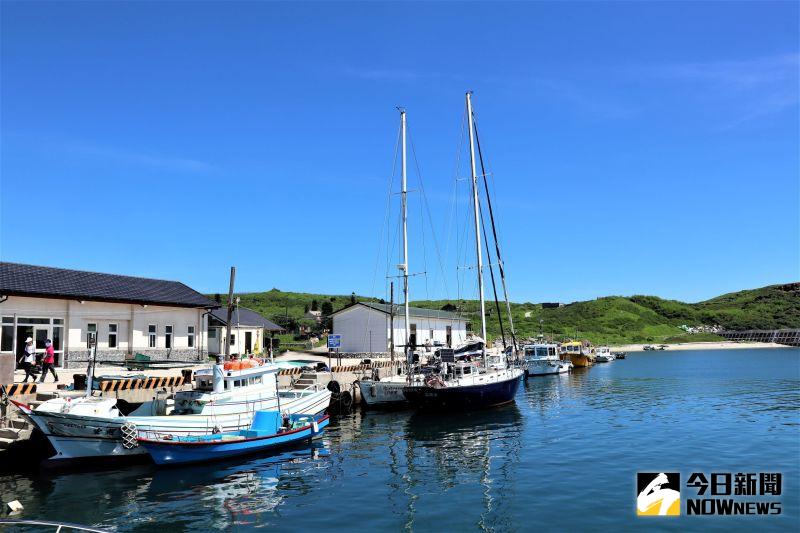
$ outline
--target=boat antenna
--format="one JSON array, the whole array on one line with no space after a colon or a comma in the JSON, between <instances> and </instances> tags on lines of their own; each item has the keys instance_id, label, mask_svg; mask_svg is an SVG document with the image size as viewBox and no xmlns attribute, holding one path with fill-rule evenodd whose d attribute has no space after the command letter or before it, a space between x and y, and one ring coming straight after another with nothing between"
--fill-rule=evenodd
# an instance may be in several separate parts
<instances>
[{"instance_id":1,"label":"boat antenna","mask_svg":"<svg viewBox=\"0 0 800 533\"><path fill-rule=\"evenodd\" d=\"M236 270L235 266L231 266L228 298L227 313L226 334L225 357L226 361L230 359L231 331L232 313L234 304L233 301L233 296L235 276Z\"/></svg>"},{"instance_id":2,"label":"boat antenna","mask_svg":"<svg viewBox=\"0 0 800 533\"><path fill-rule=\"evenodd\" d=\"M402 217L403 263L399 265L403 278L405 344L404 350L410 376L410 369L412 365L412 353L409 349L410 341L410 323L408 265L407 211L407 165L406 132L407 128L406 119L406 112L404 108L398 107L401 119L401 191Z\"/></svg>"},{"instance_id":3,"label":"boat antenna","mask_svg":"<svg viewBox=\"0 0 800 533\"><path fill-rule=\"evenodd\" d=\"M389 334L390 359L392 363L394 363L395 357L394 323L395 306L394 303L394 281L390 281L390 307L389 305L390 312L389 319L390 323Z\"/></svg>"},{"instance_id":4,"label":"boat antenna","mask_svg":"<svg viewBox=\"0 0 800 533\"><path fill-rule=\"evenodd\" d=\"M475 231L476 256L477 260L477 276L480 307L481 330L483 342L484 340L482 351L484 368L487 368L486 351L486 346L487 342L484 291L482 271L483 267L482 262L482 253L480 229L481 227L475 153L473 112L471 99L472 91L467 91L466 96L470 150L470 160L472 179L472 189Z\"/></svg>"}]
</instances>

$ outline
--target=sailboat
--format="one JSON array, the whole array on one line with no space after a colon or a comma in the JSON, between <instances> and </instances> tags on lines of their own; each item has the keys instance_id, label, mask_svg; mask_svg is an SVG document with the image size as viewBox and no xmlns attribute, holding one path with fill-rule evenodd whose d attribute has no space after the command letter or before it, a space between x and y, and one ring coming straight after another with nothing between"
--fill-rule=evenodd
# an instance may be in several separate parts
<instances>
[{"instance_id":1,"label":"sailboat","mask_svg":"<svg viewBox=\"0 0 800 533\"><path fill-rule=\"evenodd\" d=\"M441 353L440 373L428 375L422 383L411 383L403 389L406 400L414 407L426 410L466 410L492 407L512 402L517 392L524 372L521 368L509 366L499 354L489 354L485 342L481 351L482 364L471 360L457 361L453 353ZM474 117L472 107L471 92L466 93L466 103L468 123L472 185L472 197L477 266L476 270L478 285L482 339L486 339L486 319L483 274L483 256L481 238L481 220L478 178L475 155L475 134Z\"/></svg>"},{"instance_id":2,"label":"sailboat","mask_svg":"<svg viewBox=\"0 0 800 533\"><path fill-rule=\"evenodd\" d=\"M407 225L407 161L406 138L406 111L400 107L401 133L401 198L403 262L398 265L403 280L404 310L404 350L407 366L407 373L387 377L382 379L375 374L369 377L362 378L358 382L362 400L368 407L387 407L405 404L406 400L403 390L408 384L422 380L422 376L413 373L413 353L410 349L409 334L410 315L409 300L408 246ZM393 319L395 311L393 303L390 310ZM394 352L393 342L390 351Z\"/></svg>"}]
</instances>

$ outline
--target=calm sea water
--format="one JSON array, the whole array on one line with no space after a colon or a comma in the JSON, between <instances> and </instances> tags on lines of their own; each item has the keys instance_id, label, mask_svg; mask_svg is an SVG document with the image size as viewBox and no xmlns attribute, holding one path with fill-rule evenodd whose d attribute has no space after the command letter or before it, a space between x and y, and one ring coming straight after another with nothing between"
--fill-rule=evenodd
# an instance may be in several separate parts
<instances>
[{"instance_id":1,"label":"calm sea water","mask_svg":"<svg viewBox=\"0 0 800 533\"><path fill-rule=\"evenodd\" d=\"M0 483L3 502L16 497L26 506L25 517L77 522L124 531L237 530L266 529L284 531L323 529L400 531L485 530L495 531L558 530L630 530L643 527L667 530L797 530L800 520L800 350L787 349L634 353L627 359L576 371L572 375L532 378L521 388L514 405L488 411L442 417L406 412L353 414L332 423L324 440L313 448L268 458L257 458L206 466L159 470L150 466L129 467L118 471L4 476ZM783 515L779 517L635 517L636 472L678 471L685 479L692 471L783 472Z\"/></svg>"}]
</instances>

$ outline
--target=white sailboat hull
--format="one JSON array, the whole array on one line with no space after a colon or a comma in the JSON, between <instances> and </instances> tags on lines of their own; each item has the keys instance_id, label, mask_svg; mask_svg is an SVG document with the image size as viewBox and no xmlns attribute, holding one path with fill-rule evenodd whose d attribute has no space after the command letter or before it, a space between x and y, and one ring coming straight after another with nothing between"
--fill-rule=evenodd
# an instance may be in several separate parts
<instances>
[{"instance_id":1,"label":"white sailboat hull","mask_svg":"<svg viewBox=\"0 0 800 533\"><path fill-rule=\"evenodd\" d=\"M402 389L407 385L406 379L401 380L383 381L362 380L358 382L362 401L368 406L385 406L404 403L406 399Z\"/></svg>"}]
</instances>

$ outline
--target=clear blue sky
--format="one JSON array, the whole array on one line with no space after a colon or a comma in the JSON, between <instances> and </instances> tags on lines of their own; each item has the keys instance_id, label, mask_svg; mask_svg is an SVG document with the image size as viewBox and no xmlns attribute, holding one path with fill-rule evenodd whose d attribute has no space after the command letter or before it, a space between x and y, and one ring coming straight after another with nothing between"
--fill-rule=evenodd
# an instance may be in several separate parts
<instances>
[{"instance_id":1,"label":"clear blue sky","mask_svg":"<svg viewBox=\"0 0 800 533\"><path fill-rule=\"evenodd\" d=\"M398 121L396 105L405 106L441 248L455 239L447 231L465 89L473 89L481 134L494 178L499 223L513 301L569 301L613 294L642 293L693 301L740 289L800 279L798 2L435 3L90 3L2 2L2 159L0 251L3 260L181 280L201 291L226 291L229 265L238 266L237 289L382 294L385 265L381 238ZM412 223L412 271L436 269L430 237L422 254L420 229ZM444 296L441 281L430 278L427 293L419 276L412 287L416 296ZM457 262L453 253L442 258L450 277ZM414 192L408 201L419 212L420 194Z\"/></svg>"}]
</instances>

